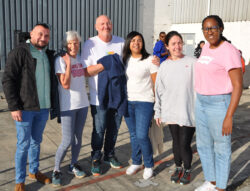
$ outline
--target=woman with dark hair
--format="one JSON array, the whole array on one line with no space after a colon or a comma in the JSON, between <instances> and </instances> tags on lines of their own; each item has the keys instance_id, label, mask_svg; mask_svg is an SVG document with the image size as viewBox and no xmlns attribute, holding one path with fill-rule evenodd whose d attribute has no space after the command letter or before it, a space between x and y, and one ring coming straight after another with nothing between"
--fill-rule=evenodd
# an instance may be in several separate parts
<instances>
[{"instance_id":1,"label":"woman with dark hair","mask_svg":"<svg viewBox=\"0 0 250 191\"><path fill-rule=\"evenodd\" d=\"M191 144L192 138L195 131L194 110L194 104L193 71L193 67L196 60L192 57L187 56L183 54L183 40L181 35L177 31L172 31L167 34L166 39L167 48L171 57L162 63L158 72L156 83L155 96L156 98L154 107L156 123L159 127L162 122L169 126L173 141L172 145L173 147L174 159L176 168L170 179L174 183L180 182L180 184L187 184L190 182L191 172L192 153Z\"/></svg>"},{"instance_id":2,"label":"woman with dark hair","mask_svg":"<svg viewBox=\"0 0 250 191\"><path fill-rule=\"evenodd\" d=\"M127 83L128 107L128 114L125 118L125 120L129 130L132 150L132 165L126 170L126 174L129 175L135 174L141 167L142 163L142 157L143 157L145 169L144 168L143 178L148 179L153 176L153 168L154 164L152 146L148 135L149 129L153 114L154 96L154 84L156 77L158 66L152 63L153 57L148 54L145 48L144 38L139 32L133 31L128 34L126 39L123 51L123 61L125 65L126 69Z\"/></svg>"},{"instance_id":3,"label":"woman with dark hair","mask_svg":"<svg viewBox=\"0 0 250 191\"><path fill-rule=\"evenodd\" d=\"M199 58L202 50L203 45L204 47L205 41L200 41L196 48L195 49L194 56L197 58Z\"/></svg>"},{"instance_id":4,"label":"woman with dark hair","mask_svg":"<svg viewBox=\"0 0 250 191\"><path fill-rule=\"evenodd\" d=\"M203 35L208 42L204 46L201 54L195 66L195 89L197 96L195 107L197 147L201 162L206 182L194 191L217 190L222 191L226 189L230 170L231 152L231 138L233 122L233 115L238 105L242 92L242 78L241 61L239 51L231 44L230 44L222 34L224 27L223 22L219 16L215 15L209 15L202 22Z\"/></svg>"}]
</instances>

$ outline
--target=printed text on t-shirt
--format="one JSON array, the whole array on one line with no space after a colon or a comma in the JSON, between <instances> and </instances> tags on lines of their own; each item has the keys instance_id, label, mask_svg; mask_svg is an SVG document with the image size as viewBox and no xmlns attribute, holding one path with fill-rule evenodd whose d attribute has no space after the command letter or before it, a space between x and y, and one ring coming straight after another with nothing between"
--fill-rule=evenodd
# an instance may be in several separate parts
<instances>
[{"instance_id":1,"label":"printed text on t-shirt","mask_svg":"<svg viewBox=\"0 0 250 191\"><path fill-rule=\"evenodd\" d=\"M204 64L208 64L214 59L212 57L206 56L201 56L198 61L199 63Z\"/></svg>"},{"instance_id":2,"label":"printed text on t-shirt","mask_svg":"<svg viewBox=\"0 0 250 191\"><path fill-rule=\"evenodd\" d=\"M78 63L71 66L71 72L73 77L80 77L84 75L84 71L82 63Z\"/></svg>"}]
</instances>

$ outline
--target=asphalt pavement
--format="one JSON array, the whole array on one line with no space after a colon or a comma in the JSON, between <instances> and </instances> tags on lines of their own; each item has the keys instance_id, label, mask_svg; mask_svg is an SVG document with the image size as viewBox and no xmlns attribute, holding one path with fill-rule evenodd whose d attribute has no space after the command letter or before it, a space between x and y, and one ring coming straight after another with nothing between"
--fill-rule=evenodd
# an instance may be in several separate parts
<instances>
[{"instance_id":1,"label":"asphalt pavement","mask_svg":"<svg viewBox=\"0 0 250 191\"><path fill-rule=\"evenodd\" d=\"M79 159L80 166L87 172L87 177L81 179L77 179L66 173L70 159L71 153L70 148L61 166L63 175L63 187L55 189L50 185L44 185L37 182L33 182L26 178L26 191L33 191L39 190L44 191L65 190L112 191L116 190L123 191L129 190L136 191L149 191L153 190L158 191L192 191L197 187L203 183L204 179L200 161L196 149L195 135L192 143L193 155L191 184L186 185L174 184L170 182L170 177L174 169L174 165L172 151L172 139L168 127L164 127L164 152L155 157L155 166L154 168L155 174L152 179L145 181L142 177L143 170L139 171L136 175L126 176L125 171L131 161L131 152L129 132L123 119L116 146L116 154L118 158L123 164L124 168L118 170L112 169L106 164L102 163L103 175L96 177L92 176L90 171L91 165L90 153L92 149L90 145L92 128L92 119L89 111L83 134L83 141ZM235 115L233 132L232 137L232 159L230 177L227 190L250 191L250 99L250 89L244 89L240 103ZM7 108L7 104L2 92L0 90L0 183L0 191L9 191L14 190L15 182L15 165L14 158L16 146L16 132L14 123ZM61 126L54 120L49 120L45 129L41 146L40 167L40 171L51 177L54 164L55 153L61 140Z\"/></svg>"}]
</instances>

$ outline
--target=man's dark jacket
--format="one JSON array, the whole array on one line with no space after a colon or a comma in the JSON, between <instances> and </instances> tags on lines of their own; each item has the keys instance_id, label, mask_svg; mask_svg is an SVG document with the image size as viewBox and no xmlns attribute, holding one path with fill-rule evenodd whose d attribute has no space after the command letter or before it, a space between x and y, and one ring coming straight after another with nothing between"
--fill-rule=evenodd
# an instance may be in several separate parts
<instances>
[{"instance_id":1,"label":"man's dark jacket","mask_svg":"<svg viewBox=\"0 0 250 191\"><path fill-rule=\"evenodd\" d=\"M102 64L104 67L104 71L100 72L98 75L98 95L99 105L101 109L116 109L119 115L126 115L127 113L127 96L126 81L125 70L123 65L118 54L113 54L115 55L111 55L105 56L97 61L97 62Z\"/></svg>"},{"instance_id":2,"label":"man's dark jacket","mask_svg":"<svg viewBox=\"0 0 250 191\"><path fill-rule=\"evenodd\" d=\"M6 98L8 105L10 111L24 110L31 111L39 111L40 107L39 102L37 90L35 73L36 69L36 59L31 56L30 47L28 43L21 43L9 53L6 63L5 69L2 81L3 88ZM51 110L50 108L51 119L55 118L59 113L59 107L58 90L57 88L58 82L56 78L54 67L54 55L55 51L50 50L46 50L50 65L51 96Z\"/></svg>"}]
</instances>

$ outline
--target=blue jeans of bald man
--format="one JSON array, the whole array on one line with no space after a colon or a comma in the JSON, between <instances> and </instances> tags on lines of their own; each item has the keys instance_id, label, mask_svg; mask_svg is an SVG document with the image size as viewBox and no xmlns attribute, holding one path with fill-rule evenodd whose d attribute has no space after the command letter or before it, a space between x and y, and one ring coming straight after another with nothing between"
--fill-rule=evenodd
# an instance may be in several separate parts
<instances>
[{"instance_id":1,"label":"blue jeans of bald man","mask_svg":"<svg viewBox=\"0 0 250 191\"><path fill-rule=\"evenodd\" d=\"M92 150L91 154L92 158L92 160L100 160L102 156L102 152L101 151L104 143L104 157L106 158L113 157L115 154L115 145L122 118L122 116L117 113L117 110L113 109L100 109L100 107L95 105L91 105L91 112L93 119L93 129L91 142Z\"/></svg>"}]
</instances>

